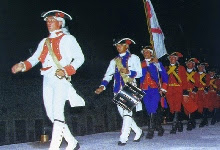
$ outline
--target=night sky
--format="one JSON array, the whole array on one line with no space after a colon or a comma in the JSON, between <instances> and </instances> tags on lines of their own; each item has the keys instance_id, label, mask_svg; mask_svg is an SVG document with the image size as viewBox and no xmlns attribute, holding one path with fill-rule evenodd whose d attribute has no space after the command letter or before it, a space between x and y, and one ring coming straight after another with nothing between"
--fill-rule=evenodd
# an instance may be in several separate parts
<instances>
[{"instance_id":1,"label":"night sky","mask_svg":"<svg viewBox=\"0 0 220 150\"><path fill-rule=\"evenodd\" d=\"M118 37L131 37L137 44L131 48L132 53L140 55L140 46L150 44L143 4L143 0L113 0L109 1L99 0L52 0L21 0L17 1L11 0L1 0L0 13L0 32L1 60L0 65L2 72L10 73L10 69L12 65L31 56L40 41L48 35L45 23L40 16L42 12L55 9L61 10L71 15L74 20L66 22L70 31L76 38L82 48L86 59L85 63L89 64L91 60L102 63L106 61L108 63L117 53L115 49L112 45L113 38ZM219 55L219 43L220 39L219 34L220 19L219 0L213 0L209 1L201 0L151 0L158 18L161 27L165 36L165 43L168 53L175 51L181 52L185 54L189 54L193 57L199 57L205 53L206 60L212 65L220 64L218 59Z\"/></svg>"}]
</instances>

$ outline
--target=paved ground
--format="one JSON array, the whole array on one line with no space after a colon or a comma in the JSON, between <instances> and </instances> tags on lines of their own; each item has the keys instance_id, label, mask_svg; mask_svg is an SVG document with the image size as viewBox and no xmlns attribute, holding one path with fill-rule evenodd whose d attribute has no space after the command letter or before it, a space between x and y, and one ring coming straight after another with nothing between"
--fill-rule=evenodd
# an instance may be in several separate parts
<instances>
[{"instance_id":1,"label":"paved ground","mask_svg":"<svg viewBox=\"0 0 220 150\"><path fill-rule=\"evenodd\" d=\"M186 131L186 125L184 125L184 130L182 133L178 133L174 135L169 134L171 126L169 125L163 125L165 129L165 133L163 137L158 137L156 134L154 139L148 140L144 138L138 143L133 143L134 133L131 133L129 140L125 146L119 147L117 144L119 137L120 132L109 132L90 135L75 137L79 142L81 147L80 150L119 150L117 149L124 150L220 150L220 121L214 125L210 125L203 128L197 128L191 131ZM43 144L39 142L35 142L33 143L25 143L10 145L0 146L0 150L47 150L49 146L49 143L45 143ZM61 150L65 150L66 142L63 142L61 146ZM144 126L143 129L146 134L146 129Z\"/></svg>"}]
</instances>

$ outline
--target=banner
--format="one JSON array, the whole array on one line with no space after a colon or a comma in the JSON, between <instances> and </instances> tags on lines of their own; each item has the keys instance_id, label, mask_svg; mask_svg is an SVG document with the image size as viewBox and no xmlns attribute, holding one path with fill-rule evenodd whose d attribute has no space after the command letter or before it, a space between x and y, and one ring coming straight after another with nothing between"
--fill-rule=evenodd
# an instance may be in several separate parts
<instances>
[{"instance_id":1,"label":"banner","mask_svg":"<svg viewBox=\"0 0 220 150\"><path fill-rule=\"evenodd\" d=\"M164 41L165 38L161 28L160 27L157 17L152 4L150 0L144 0L145 2L145 9L148 22L148 29L150 30L149 33L150 33L152 37L152 41L151 41L155 51L157 58L160 58L166 54L168 54L167 53L165 46Z\"/></svg>"}]
</instances>

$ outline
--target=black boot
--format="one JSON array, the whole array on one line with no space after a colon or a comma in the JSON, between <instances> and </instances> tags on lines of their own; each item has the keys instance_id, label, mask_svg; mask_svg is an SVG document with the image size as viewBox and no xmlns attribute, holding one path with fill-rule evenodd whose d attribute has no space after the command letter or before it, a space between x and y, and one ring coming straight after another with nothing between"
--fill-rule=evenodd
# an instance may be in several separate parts
<instances>
[{"instance_id":1,"label":"black boot","mask_svg":"<svg viewBox=\"0 0 220 150\"><path fill-rule=\"evenodd\" d=\"M158 131L158 136L163 136L164 132L164 130L161 124L163 120L163 108L161 107L159 107L157 111L155 122L155 130Z\"/></svg>"},{"instance_id":2,"label":"black boot","mask_svg":"<svg viewBox=\"0 0 220 150\"><path fill-rule=\"evenodd\" d=\"M177 128L177 122L175 122L177 121L173 122L171 132L170 130L170 134L176 134Z\"/></svg>"},{"instance_id":3,"label":"black boot","mask_svg":"<svg viewBox=\"0 0 220 150\"><path fill-rule=\"evenodd\" d=\"M192 116L193 115L189 114L189 119L187 123L187 128L186 129L187 131L191 131L192 130L194 125L193 126L193 121Z\"/></svg>"},{"instance_id":4,"label":"black boot","mask_svg":"<svg viewBox=\"0 0 220 150\"><path fill-rule=\"evenodd\" d=\"M152 139L154 135L155 125L155 114L151 113L150 116L150 120L148 128L148 132L146 136L147 139Z\"/></svg>"},{"instance_id":5,"label":"black boot","mask_svg":"<svg viewBox=\"0 0 220 150\"><path fill-rule=\"evenodd\" d=\"M200 127L208 126L208 121L207 117L208 109L206 108L204 108L202 115L202 120L199 126Z\"/></svg>"},{"instance_id":6,"label":"black boot","mask_svg":"<svg viewBox=\"0 0 220 150\"><path fill-rule=\"evenodd\" d=\"M178 114L179 113L175 112L173 120L172 129L171 128L170 134L176 134L177 128L177 126Z\"/></svg>"},{"instance_id":7,"label":"black boot","mask_svg":"<svg viewBox=\"0 0 220 150\"><path fill-rule=\"evenodd\" d=\"M196 127L195 112L194 111L191 115L192 124L192 128L195 129Z\"/></svg>"},{"instance_id":8,"label":"black boot","mask_svg":"<svg viewBox=\"0 0 220 150\"><path fill-rule=\"evenodd\" d=\"M178 121L177 124L177 128L178 132L183 132L183 123L180 121Z\"/></svg>"},{"instance_id":9,"label":"black boot","mask_svg":"<svg viewBox=\"0 0 220 150\"><path fill-rule=\"evenodd\" d=\"M164 132L164 129L161 124L160 127L159 126L157 132L158 130L158 136L163 136Z\"/></svg>"},{"instance_id":10,"label":"black boot","mask_svg":"<svg viewBox=\"0 0 220 150\"><path fill-rule=\"evenodd\" d=\"M217 122L216 119L216 115L217 111L216 107L213 111L213 115L211 121L211 125L213 125Z\"/></svg>"},{"instance_id":11,"label":"black boot","mask_svg":"<svg viewBox=\"0 0 220 150\"><path fill-rule=\"evenodd\" d=\"M191 120L188 120L187 125L186 131L187 129L187 131L191 131L193 128L193 124Z\"/></svg>"}]
</instances>

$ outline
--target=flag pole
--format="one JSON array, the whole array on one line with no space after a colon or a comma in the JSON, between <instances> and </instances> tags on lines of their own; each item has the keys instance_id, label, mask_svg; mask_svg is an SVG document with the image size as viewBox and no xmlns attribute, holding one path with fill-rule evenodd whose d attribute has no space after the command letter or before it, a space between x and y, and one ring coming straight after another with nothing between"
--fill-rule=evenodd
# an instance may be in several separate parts
<instances>
[{"instance_id":1,"label":"flag pole","mask_svg":"<svg viewBox=\"0 0 220 150\"><path fill-rule=\"evenodd\" d=\"M146 17L147 24L148 30L150 37L150 44L152 45L153 51L153 55L156 56L155 50L154 47L153 37L151 29L150 16L149 17L147 11L148 13L147 4L146 0L143 0L145 13Z\"/></svg>"},{"instance_id":2,"label":"flag pole","mask_svg":"<svg viewBox=\"0 0 220 150\"><path fill-rule=\"evenodd\" d=\"M148 12L147 5L148 5L146 1L147 0L143 0L145 12L147 23L147 25L150 37L150 42L152 46L153 51L153 55L155 59L156 57L156 53L154 48L154 44L153 37L151 29L150 16L147 15L149 15ZM160 90L161 88L161 82L159 74L159 71L157 67L156 67L158 75L159 85Z\"/></svg>"}]
</instances>

